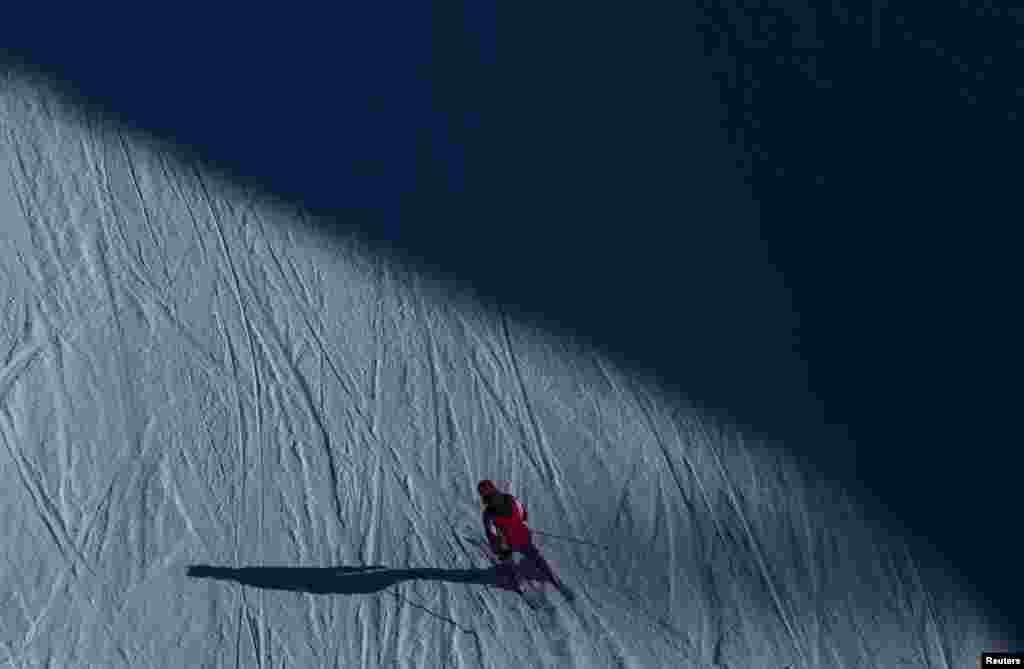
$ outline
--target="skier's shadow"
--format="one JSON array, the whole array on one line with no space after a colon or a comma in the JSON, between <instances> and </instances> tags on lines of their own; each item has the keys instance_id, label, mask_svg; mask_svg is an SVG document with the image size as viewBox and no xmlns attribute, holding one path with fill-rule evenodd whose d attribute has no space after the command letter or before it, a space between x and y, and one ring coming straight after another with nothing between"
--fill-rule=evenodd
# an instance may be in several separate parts
<instances>
[{"instance_id":1,"label":"skier's shadow","mask_svg":"<svg viewBox=\"0 0 1024 669\"><path fill-rule=\"evenodd\" d=\"M246 567L238 568L192 565L186 571L189 577L231 581L257 588L319 594L367 594L379 592L402 581L419 580L470 584L505 589L509 588L499 576L497 567L486 569L443 569L435 568L391 569L381 566L366 566L350 567L342 566L318 568L308 567Z\"/></svg>"}]
</instances>

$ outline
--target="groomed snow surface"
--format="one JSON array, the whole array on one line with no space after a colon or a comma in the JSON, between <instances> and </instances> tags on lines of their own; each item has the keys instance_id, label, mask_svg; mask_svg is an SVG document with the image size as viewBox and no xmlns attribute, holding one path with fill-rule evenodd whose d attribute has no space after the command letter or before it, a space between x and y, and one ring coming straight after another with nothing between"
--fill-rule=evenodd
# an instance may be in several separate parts
<instances>
[{"instance_id":1,"label":"groomed snow surface","mask_svg":"<svg viewBox=\"0 0 1024 669\"><path fill-rule=\"evenodd\" d=\"M42 667L580 667L878 668L972 666L1000 634L946 574L930 574L902 541L870 526L850 497L776 451L719 427L579 344L528 327L351 240L323 236L303 212L247 190L65 101L37 78L7 75L0 89L0 270L0 440L0 514L4 536L0 573L0 664L19 669ZM507 480L532 514L540 548L577 597L571 603L551 589L539 609L497 584L493 570L468 540L481 534L474 484L483 477Z\"/></svg>"}]
</instances>

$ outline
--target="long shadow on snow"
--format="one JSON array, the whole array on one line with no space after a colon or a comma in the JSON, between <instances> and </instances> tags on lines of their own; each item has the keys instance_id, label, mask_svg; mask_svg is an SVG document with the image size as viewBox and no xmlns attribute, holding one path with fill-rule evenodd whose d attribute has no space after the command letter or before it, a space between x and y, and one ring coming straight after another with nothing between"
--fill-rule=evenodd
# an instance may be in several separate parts
<instances>
[{"instance_id":1,"label":"long shadow on snow","mask_svg":"<svg viewBox=\"0 0 1024 669\"><path fill-rule=\"evenodd\" d=\"M186 572L189 577L231 581L257 588L319 594L369 594L379 592L391 586L405 581L420 580L478 585L506 589L498 580L496 568L482 569L446 569L434 568L390 569L382 566L334 567L249 567L235 568L204 565L191 565Z\"/></svg>"},{"instance_id":2,"label":"long shadow on snow","mask_svg":"<svg viewBox=\"0 0 1024 669\"><path fill-rule=\"evenodd\" d=\"M845 14L771 7L762 14L730 11L735 2L674 3L658 21L646 13L592 12L583 31L575 14L549 6L545 21L503 14L502 66L498 66L496 2L414 2L405 21L395 22L387 2L274 11L247 7L244 32L232 3L205 3L200 24L177 3L154 32L146 15L122 11L119 3L66 3L55 23L50 3L8 3L0 79L8 87L19 68L55 76L62 92L93 120L106 119L168 141L190 162L196 156L251 192L273 193L311 213L317 228L344 236L359 233L379 252L401 254L426 275L448 278L503 306L510 319L586 338L586 343L734 423L778 440L844 485L923 552L941 553L998 608L1018 616L1024 588L1015 551L979 550L972 536L998 536L1016 523L1013 487L987 486L982 494L945 494L990 477L993 462L1010 472L1019 457L1004 447L1014 411L994 411L1009 394L995 371L1005 367L984 302L1012 283L1001 277L971 291L972 264L992 268L991 237L956 225L993 210L1012 173L985 152L1014 130L996 121L1003 89L1014 90L1012 59L976 66L987 75L956 103L948 94L961 86L945 61L960 48L972 63L969 34L1012 45L1016 34L962 8L907 17L904 34L930 35L945 48L878 49ZM835 45L796 59L792 45L798 39ZM949 137L948 128L971 127L960 139Z\"/></svg>"}]
</instances>

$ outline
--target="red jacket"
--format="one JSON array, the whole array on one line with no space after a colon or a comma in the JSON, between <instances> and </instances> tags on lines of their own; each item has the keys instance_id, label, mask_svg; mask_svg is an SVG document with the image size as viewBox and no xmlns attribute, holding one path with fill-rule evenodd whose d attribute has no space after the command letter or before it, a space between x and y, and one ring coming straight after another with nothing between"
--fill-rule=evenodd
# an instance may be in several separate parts
<instances>
[{"instance_id":1,"label":"red jacket","mask_svg":"<svg viewBox=\"0 0 1024 669\"><path fill-rule=\"evenodd\" d=\"M527 546L532 543L531 533L527 524L528 513L524 506L512 495L499 493L495 502L484 509L482 518L486 534L492 549L497 550L499 546L499 536L513 549Z\"/></svg>"}]
</instances>

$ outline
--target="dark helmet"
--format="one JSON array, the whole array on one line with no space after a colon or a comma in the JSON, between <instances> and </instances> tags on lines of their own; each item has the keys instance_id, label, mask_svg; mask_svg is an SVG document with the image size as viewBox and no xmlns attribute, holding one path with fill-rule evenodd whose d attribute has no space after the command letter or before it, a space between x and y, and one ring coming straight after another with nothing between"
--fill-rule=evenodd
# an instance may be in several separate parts
<instances>
[{"instance_id":1,"label":"dark helmet","mask_svg":"<svg viewBox=\"0 0 1024 669\"><path fill-rule=\"evenodd\" d=\"M480 481L478 485L478 492L482 498L487 498L498 493L498 491L493 481L485 479Z\"/></svg>"}]
</instances>

